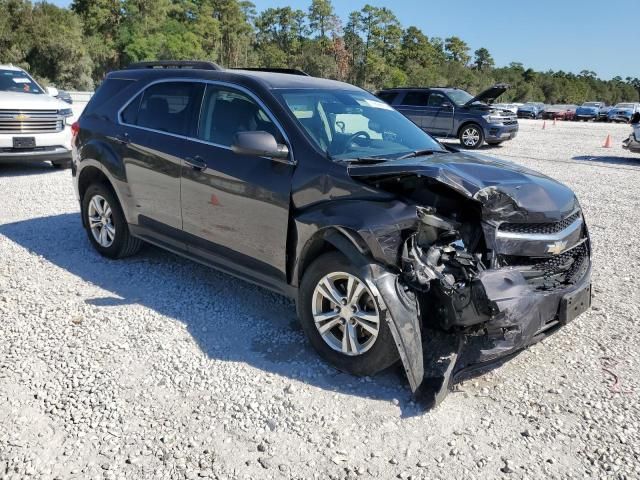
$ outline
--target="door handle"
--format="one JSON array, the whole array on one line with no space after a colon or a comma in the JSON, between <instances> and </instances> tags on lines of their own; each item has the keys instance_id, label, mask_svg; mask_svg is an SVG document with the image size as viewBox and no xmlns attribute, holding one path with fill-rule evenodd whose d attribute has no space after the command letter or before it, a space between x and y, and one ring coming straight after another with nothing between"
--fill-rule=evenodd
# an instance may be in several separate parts
<instances>
[{"instance_id":1,"label":"door handle","mask_svg":"<svg viewBox=\"0 0 640 480\"><path fill-rule=\"evenodd\" d=\"M131 143L131 140L128 134L126 133L122 133L124 134L120 134L116 135L115 139L120 143L125 145Z\"/></svg>"},{"instance_id":2,"label":"door handle","mask_svg":"<svg viewBox=\"0 0 640 480\"><path fill-rule=\"evenodd\" d=\"M198 156L194 156L196 157L188 157L184 159L185 163L191 167L193 169L198 171L202 171L206 169L207 165L205 161L200 157Z\"/></svg>"}]
</instances>

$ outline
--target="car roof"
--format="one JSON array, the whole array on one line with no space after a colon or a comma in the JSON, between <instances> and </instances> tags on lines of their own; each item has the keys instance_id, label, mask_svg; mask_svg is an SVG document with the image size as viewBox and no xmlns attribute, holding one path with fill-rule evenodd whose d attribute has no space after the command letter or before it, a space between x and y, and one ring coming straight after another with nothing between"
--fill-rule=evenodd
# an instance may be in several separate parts
<instances>
[{"instance_id":1,"label":"car roof","mask_svg":"<svg viewBox=\"0 0 640 480\"><path fill-rule=\"evenodd\" d=\"M14 71L23 71L23 69L19 67L17 67L11 64L6 65L2 64L0 64L0 69Z\"/></svg>"},{"instance_id":2,"label":"car roof","mask_svg":"<svg viewBox=\"0 0 640 480\"><path fill-rule=\"evenodd\" d=\"M348 90L362 92L362 89L347 83L303 75L235 69L208 70L193 68L188 69L168 68L158 68L154 69L131 69L114 71L108 74L107 78L134 79L138 80L145 79L159 80L175 78L234 82L235 81L248 80L259 84L266 89L315 89Z\"/></svg>"},{"instance_id":3,"label":"car roof","mask_svg":"<svg viewBox=\"0 0 640 480\"><path fill-rule=\"evenodd\" d=\"M394 92L415 91L428 91L435 90L448 91L463 90L456 87L396 87L394 88L388 88L380 90L379 93L386 92Z\"/></svg>"}]
</instances>

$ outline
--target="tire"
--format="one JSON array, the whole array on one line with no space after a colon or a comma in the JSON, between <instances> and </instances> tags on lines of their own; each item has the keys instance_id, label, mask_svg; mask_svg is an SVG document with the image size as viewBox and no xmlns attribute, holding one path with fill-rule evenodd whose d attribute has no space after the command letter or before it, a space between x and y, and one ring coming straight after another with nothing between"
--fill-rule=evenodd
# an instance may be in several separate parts
<instances>
[{"instance_id":1,"label":"tire","mask_svg":"<svg viewBox=\"0 0 640 480\"><path fill-rule=\"evenodd\" d=\"M65 169L70 168L71 164L71 160L64 160L62 161L55 161L51 162L53 168L58 169Z\"/></svg>"},{"instance_id":2,"label":"tire","mask_svg":"<svg viewBox=\"0 0 640 480\"><path fill-rule=\"evenodd\" d=\"M139 251L143 244L141 240L136 238L131 235L122 209L113 191L106 185L102 183L95 183L88 187L82 199L81 210L83 217L83 221L89 240L93 246L101 255L113 259L123 258L133 255ZM110 211L110 215L106 213L102 218L96 206L100 205L104 212ZM92 231L91 224L101 226ZM106 229L104 238L99 234ZM94 220L103 218L103 222ZM90 221L93 216L94 222ZM111 229L107 228L110 224Z\"/></svg>"},{"instance_id":3,"label":"tire","mask_svg":"<svg viewBox=\"0 0 640 480\"><path fill-rule=\"evenodd\" d=\"M398 361L399 355L391 332L387 323L386 312L382 310L366 284L372 280L370 269L366 267L356 267L344 256L337 252L330 252L319 257L305 271L300 285L297 305L300 322L310 342L321 357L341 371L360 376L371 376L389 367ZM358 298L352 297L359 301L356 307L360 314L371 318L375 314L377 318L377 336L371 341L372 334L361 326L362 322L353 319L349 314L351 304L336 306L325 293L320 293L321 283L326 280L337 289L337 293L346 297L346 288L348 279L342 278L345 274L354 278L361 282L365 289ZM348 341L347 350L351 350L346 354L340 338L344 338L347 327L356 333L358 344L363 349L359 354ZM334 326L325 332L323 337L318 328L328 326L334 321ZM317 318L326 311L327 318L317 323L314 318L314 311ZM375 327L375 323L366 320L369 327ZM356 322L355 326L348 327L352 322ZM359 290L353 287L351 292ZM336 312L337 307L342 311ZM333 312L336 316L331 318Z\"/></svg>"},{"instance_id":4,"label":"tire","mask_svg":"<svg viewBox=\"0 0 640 480\"><path fill-rule=\"evenodd\" d=\"M476 149L480 147L484 142L484 134L483 130L479 125L475 124L467 124L460 129L458 137L461 145L465 148L470 149Z\"/></svg>"}]
</instances>

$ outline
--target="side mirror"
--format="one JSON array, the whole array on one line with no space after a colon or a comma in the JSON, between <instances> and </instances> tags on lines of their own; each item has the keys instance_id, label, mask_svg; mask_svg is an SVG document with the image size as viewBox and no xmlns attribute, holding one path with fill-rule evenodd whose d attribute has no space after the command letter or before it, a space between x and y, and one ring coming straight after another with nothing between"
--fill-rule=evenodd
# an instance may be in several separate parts
<instances>
[{"instance_id":1,"label":"side mirror","mask_svg":"<svg viewBox=\"0 0 640 480\"><path fill-rule=\"evenodd\" d=\"M446 101L442 103L441 107L445 109L453 109L453 107L452 103Z\"/></svg>"},{"instance_id":2,"label":"side mirror","mask_svg":"<svg viewBox=\"0 0 640 480\"><path fill-rule=\"evenodd\" d=\"M256 156L282 160L289 158L289 151L286 145L278 144L274 136L268 132L262 131L246 131L244 132L239 132L235 135L231 150L235 153L241 155Z\"/></svg>"},{"instance_id":3,"label":"side mirror","mask_svg":"<svg viewBox=\"0 0 640 480\"><path fill-rule=\"evenodd\" d=\"M59 94L59 92L57 88L53 87L46 87L46 90L47 94L53 97L57 97Z\"/></svg>"}]
</instances>

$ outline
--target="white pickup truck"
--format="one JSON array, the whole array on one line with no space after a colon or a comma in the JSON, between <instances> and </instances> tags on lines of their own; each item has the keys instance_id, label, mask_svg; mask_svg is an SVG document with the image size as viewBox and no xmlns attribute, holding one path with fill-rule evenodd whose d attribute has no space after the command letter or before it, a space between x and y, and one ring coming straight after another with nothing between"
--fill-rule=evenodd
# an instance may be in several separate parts
<instances>
[{"instance_id":1,"label":"white pickup truck","mask_svg":"<svg viewBox=\"0 0 640 480\"><path fill-rule=\"evenodd\" d=\"M17 163L39 161L50 161L54 167L61 168L70 164L71 156L71 120L74 113L68 104L51 96L23 69L10 65L0 65L0 163Z\"/></svg>"}]
</instances>

